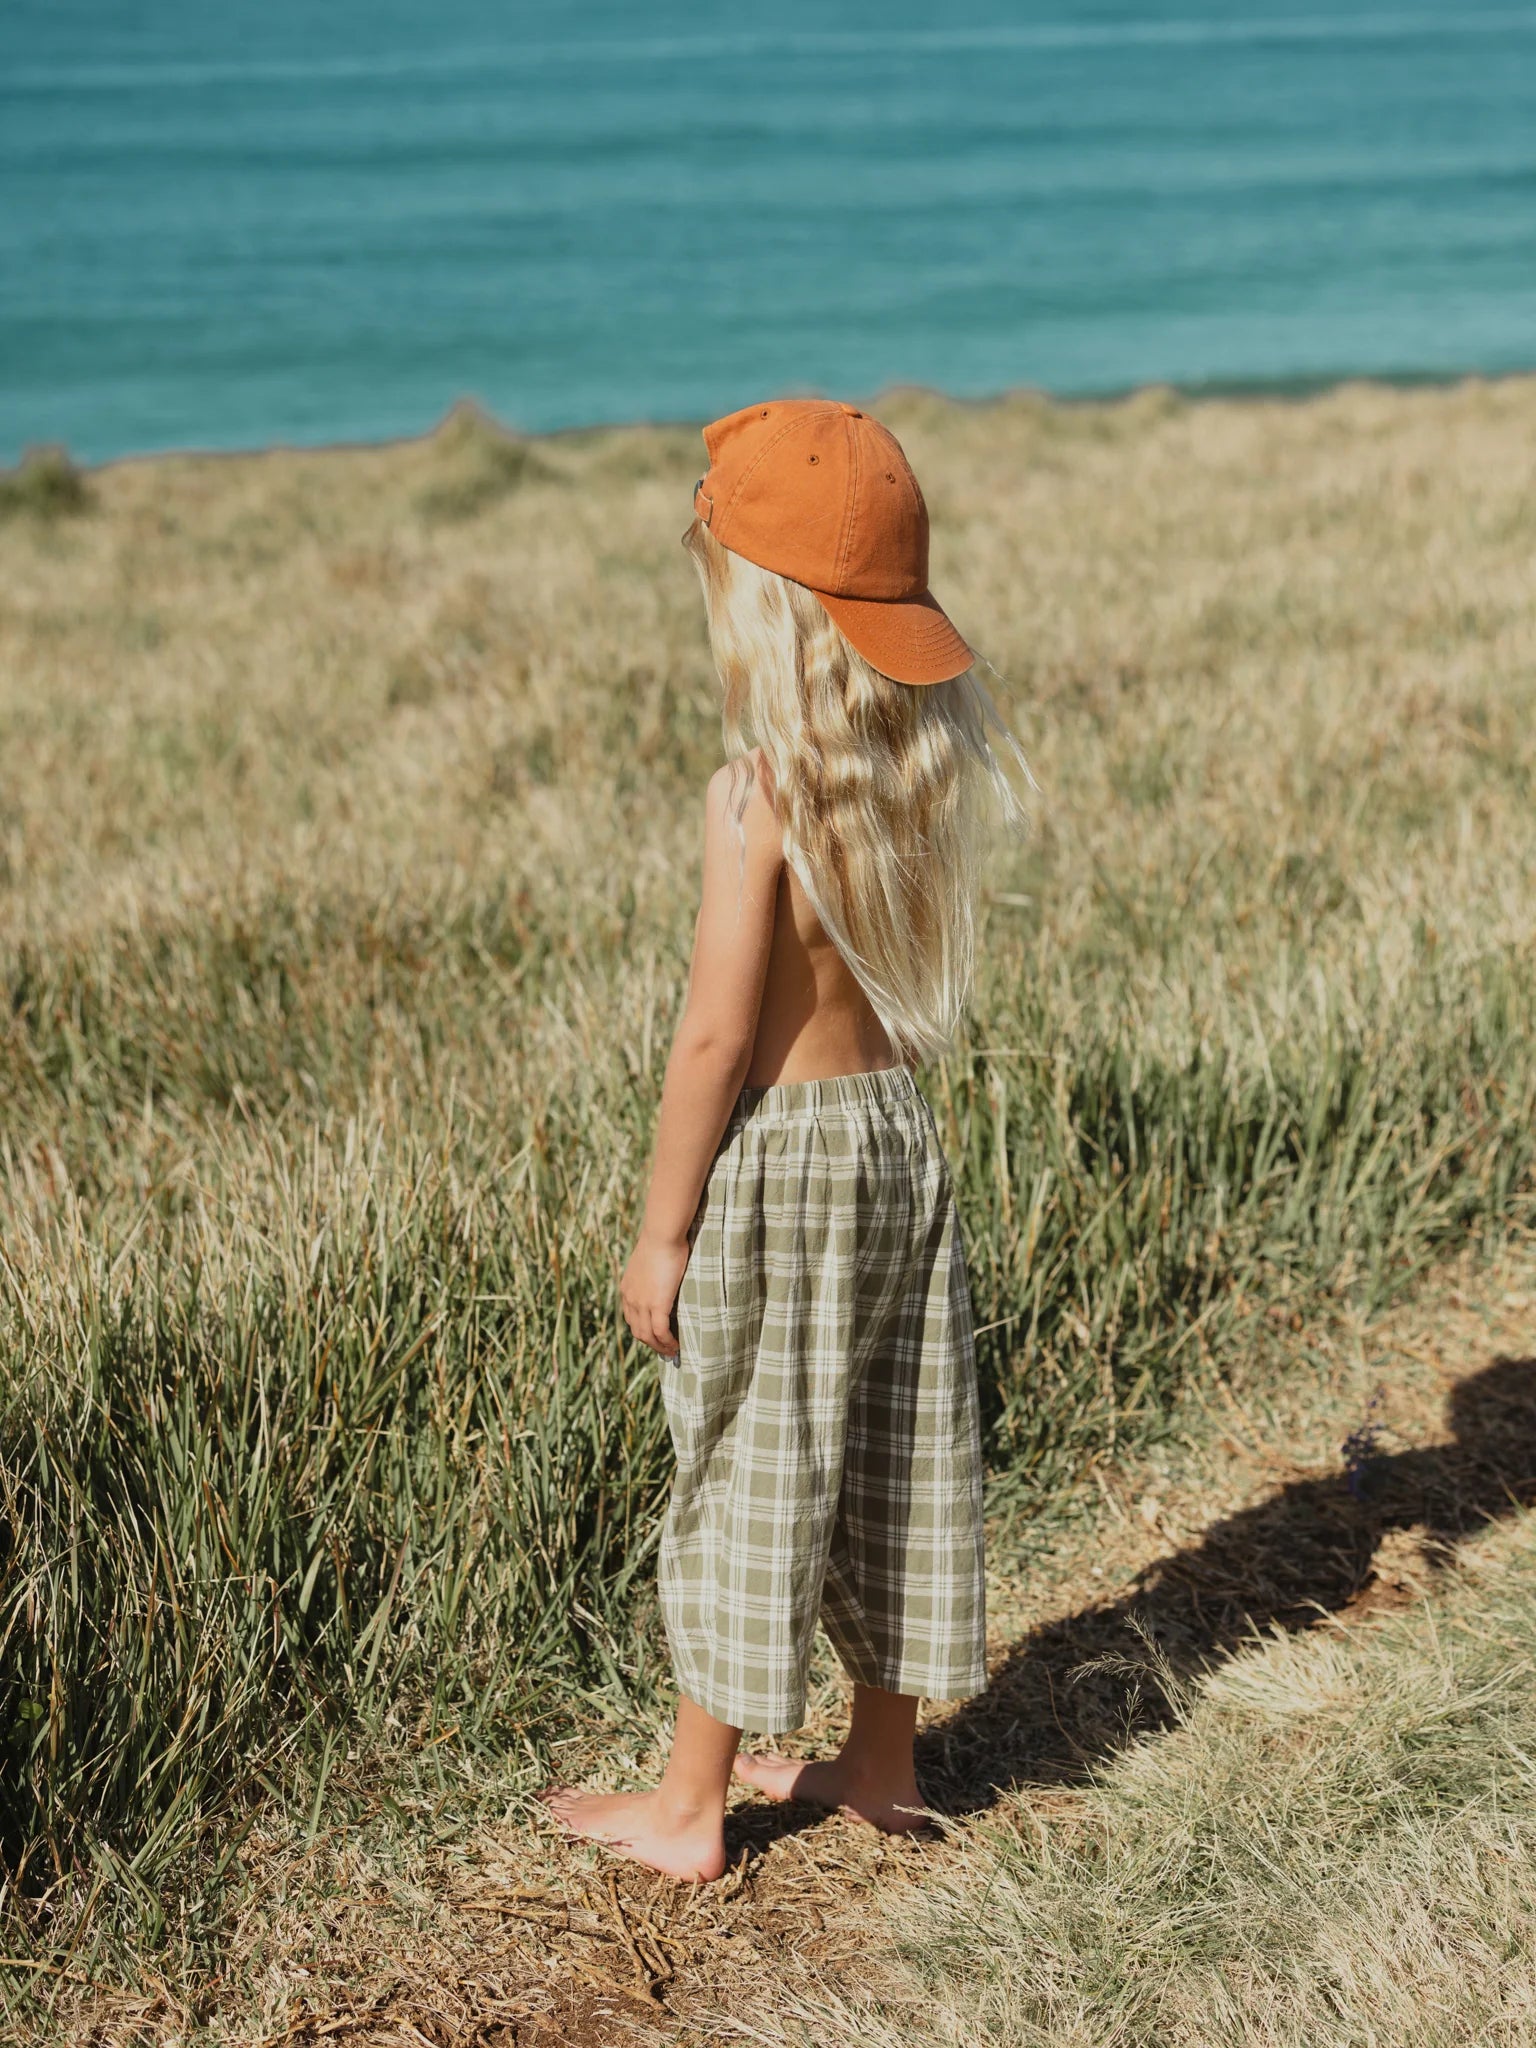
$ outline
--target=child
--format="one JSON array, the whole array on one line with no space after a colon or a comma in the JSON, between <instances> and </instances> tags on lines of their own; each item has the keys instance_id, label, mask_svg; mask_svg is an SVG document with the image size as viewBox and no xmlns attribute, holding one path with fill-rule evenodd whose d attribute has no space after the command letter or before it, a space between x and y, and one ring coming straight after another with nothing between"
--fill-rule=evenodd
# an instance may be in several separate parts
<instances>
[{"instance_id":1,"label":"child","mask_svg":"<svg viewBox=\"0 0 1536 2048\"><path fill-rule=\"evenodd\" d=\"M658 1353L678 1468L659 1558L662 1609L681 1697L670 1762L654 1791L606 1796L562 1789L544 1795L559 1823L682 1880L715 1879L725 1868L722 1819L732 1774L773 1800L806 1799L899 1832L924 1823L912 1749L919 1697L961 1698L985 1684L980 1451L969 1294L948 1169L912 1066L950 1041L972 980L976 856L989 799L1013 822L1020 807L987 731L1023 766L971 670L975 657L928 591L928 512L897 441L866 413L832 401L784 401L747 408L704 430L711 467L696 489L688 546L703 583L729 759L707 788L703 890L687 1002L667 1066L644 1223L620 1289L629 1329ZM850 1734L836 1758L816 1764L737 1752L742 1733L792 1730L804 1719L805 1669L818 1616L855 1685Z\"/></svg>"}]
</instances>

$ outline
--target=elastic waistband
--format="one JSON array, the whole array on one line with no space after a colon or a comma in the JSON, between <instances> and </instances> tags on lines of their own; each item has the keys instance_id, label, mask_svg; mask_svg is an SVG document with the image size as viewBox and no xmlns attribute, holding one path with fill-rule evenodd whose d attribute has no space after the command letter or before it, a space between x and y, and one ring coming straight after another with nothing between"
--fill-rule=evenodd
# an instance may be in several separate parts
<instances>
[{"instance_id":1,"label":"elastic waistband","mask_svg":"<svg viewBox=\"0 0 1536 2048\"><path fill-rule=\"evenodd\" d=\"M773 1121L867 1105L917 1102L921 1097L910 1068L899 1064L885 1069L856 1072L822 1079L742 1088L738 1097L731 1120Z\"/></svg>"}]
</instances>

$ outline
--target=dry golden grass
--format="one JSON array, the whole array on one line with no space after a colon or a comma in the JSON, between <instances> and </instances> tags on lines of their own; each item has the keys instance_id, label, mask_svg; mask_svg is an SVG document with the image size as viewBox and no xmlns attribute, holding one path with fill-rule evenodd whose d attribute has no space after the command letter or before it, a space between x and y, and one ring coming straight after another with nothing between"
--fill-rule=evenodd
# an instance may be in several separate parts
<instances>
[{"instance_id":1,"label":"dry golden grass","mask_svg":"<svg viewBox=\"0 0 1536 2048\"><path fill-rule=\"evenodd\" d=\"M94 927L272 883L420 891L490 874L608 915L631 885L638 926L687 890L696 835L697 775L710 750L712 692L697 595L679 548L697 441L687 430L609 432L540 445L537 470L460 521L421 511L473 462L470 424L399 449L124 464L96 478L96 515L5 529L6 595L0 620L8 938ZM1426 919L1446 946L1530 937L1532 557L1536 528L1528 482L1536 387L1519 381L1417 393L1350 387L1304 404L1186 404L1152 392L1118 406L1063 409L1028 401L971 410L916 396L885 405L925 481L935 514L934 583L1001 673L1046 796L1036 862L1048 883L1051 946L1120 957L1136 948L1135 916L1183 925L1197 991L1226 998L1283 947L1347 939L1398 958Z\"/></svg>"},{"instance_id":2,"label":"dry golden grass","mask_svg":"<svg viewBox=\"0 0 1536 2048\"><path fill-rule=\"evenodd\" d=\"M640 1767L665 1710L644 1584L666 1462L652 1380L618 1339L611 1284L632 1220L694 905L702 786L719 744L700 604L679 538L701 446L692 431L633 429L514 444L467 415L408 447L121 464L0 523L0 1298L7 1545L0 1571L8 1948L56 1990L139 1971L140 2020L114 1998L111 2039L280 2032L299 2000L320 2027L362 1955L389 1947L412 1998L447 1993L429 1953L489 1953L452 1904L499 1857L531 1855L519 1818L557 1743ZM1378 1311L1446 1256L1483 1261L1532 1213L1536 1131L1536 745L1532 724L1535 381L1409 393L1350 387L1308 402L962 406L910 393L885 401L935 511L934 585L994 666L1043 791L1036 834L996 864L972 1039L928 1078L956 1163L985 1343L1002 1650L1021 1633L1054 1543L1185 1535L1166 1489L1148 1520L1119 1479L1252 1352L1266 1402L1333 1370L1312 1337ZM845 1911L831 1833L783 1840L722 1912L771 1959L793 1858L830 1928ZM933 1780L962 1809L1005 1746L985 1710L934 1741ZM524 1940L475 2026L532 2025L547 1987ZM1235 1447L1192 1483L1263 1495ZM683 2011L716 1976L704 1935L695 1965L674 1942ZM1085 1691L1088 1748L1123 1696ZM469 2002L441 2037L475 2039Z\"/></svg>"}]
</instances>

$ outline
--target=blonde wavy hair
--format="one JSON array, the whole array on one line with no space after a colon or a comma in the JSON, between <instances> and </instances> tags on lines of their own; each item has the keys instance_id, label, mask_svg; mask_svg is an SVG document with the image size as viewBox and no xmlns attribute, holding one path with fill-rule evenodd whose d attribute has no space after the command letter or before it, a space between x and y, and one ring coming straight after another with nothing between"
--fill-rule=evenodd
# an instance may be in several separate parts
<instances>
[{"instance_id":1,"label":"blonde wavy hair","mask_svg":"<svg viewBox=\"0 0 1536 2048\"><path fill-rule=\"evenodd\" d=\"M908 686L880 674L856 651L811 590L728 551L696 520L683 537L702 581L712 650L723 690L722 723L728 760L747 762L736 809L739 822L751 790L753 747L766 757L786 857L830 938L861 985L899 1055L909 1058L936 1055L951 1043L972 989L975 959L976 901L982 855L993 823L1022 829L1027 816L1013 775L1034 786L1022 752L973 669L940 685Z\"/></svg>"}]
</instances>

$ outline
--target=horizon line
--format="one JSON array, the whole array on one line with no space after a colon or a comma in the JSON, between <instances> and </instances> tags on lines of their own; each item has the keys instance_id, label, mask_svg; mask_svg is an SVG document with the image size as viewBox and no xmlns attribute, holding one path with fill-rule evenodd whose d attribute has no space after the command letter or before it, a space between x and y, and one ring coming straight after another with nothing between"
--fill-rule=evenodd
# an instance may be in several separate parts
<instances>
[{"instance_id":1,"label":"horizon line","mask_svg":"<svg viewBox=\"0 0 1536 2048\"><path fill-rule=\"evenodd\" d=\"M1475 368L1359 371L1346 369L1251 378L1153 379L1105 388L1062 390L1023 382L980 393L955 393L922 381L892 380L873 392L842 393L874 405L887 399L925 397L961 408L980 410L1025 398L1066 409L1119 405L1153 394L1164 394L1190 404L1259 401L1302 403L1354 385L1393 391L1438 390L1469 384L1504 384L1536 377L1536 361L1495 370ZM279 439L226 445L188 443L128 450L75 464L82 470L101 471L128 464L173 460L232 461L286 453L356 453L412 446L430 440L456 412L476 411L507 437L525 441L554 441L581 435L702 428L706 415L640 415L624 419L583 421L532 429L521 428L473 392L460 393L428 426L408 431L325 440ZM0 463L1 474L43 450L58 450L74 463L67 441L41 440L24 444L11 464ZM818 388L793 388L774 394L806 397L832 395Z\"/></svg>"}]
</instances>

